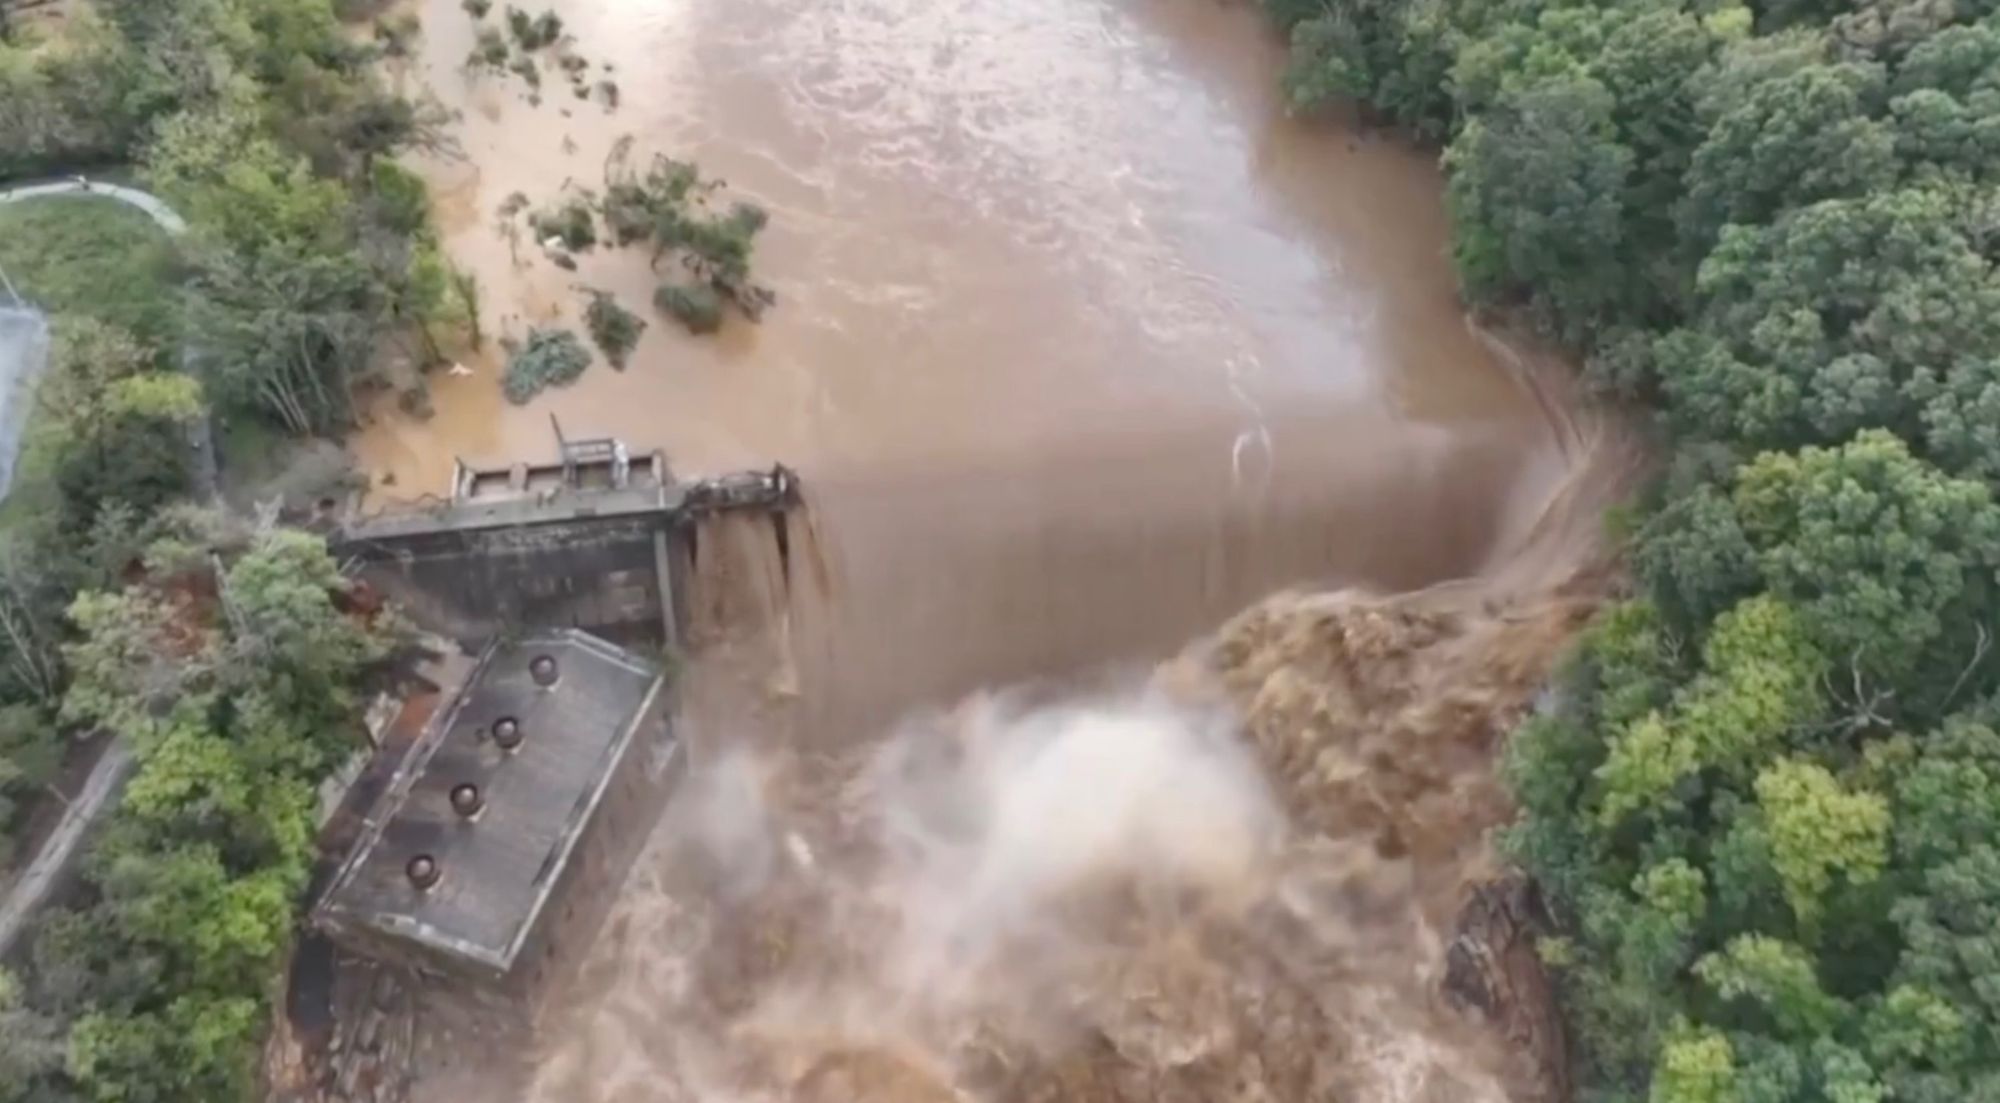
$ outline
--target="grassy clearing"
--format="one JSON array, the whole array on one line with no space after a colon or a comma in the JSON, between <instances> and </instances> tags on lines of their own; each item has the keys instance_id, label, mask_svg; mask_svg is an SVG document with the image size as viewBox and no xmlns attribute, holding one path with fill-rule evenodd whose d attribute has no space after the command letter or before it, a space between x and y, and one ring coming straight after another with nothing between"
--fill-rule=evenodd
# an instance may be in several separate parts
<instances>
[{"instance_id":1,"label":"grassy clearing","mask_svg":"<svg viewBox=\"0 0 2000 1103\"><path fill-rule=\"evenodd\" d=\"M153 346L168 350L177 344L180 299L172 240L144 212L109 198L77 195L43 197L0 205L0 262L23 297L44 307L51 315L84 314L127 330Z\"/></svg>"},{"instance_id":2,"label":"grassy clearing","mask_svg":"<svg viewBox=\"0 0 2000 1103\"><path fill-rule=\"evenodd\" d=\"M143 212L112 199L87 196L49 196L0 205L0 264L22 296L45 309L60 327L65 317L90 317L127 329L166 355L174 355L180 343L180 297L175 250L170 238ZM59 493L53 478L58 446L57 431L44 420L30 416L11 489L0 507L0 533L17 528L25 519L56 509Z\"/></svg>"}]
</instances>

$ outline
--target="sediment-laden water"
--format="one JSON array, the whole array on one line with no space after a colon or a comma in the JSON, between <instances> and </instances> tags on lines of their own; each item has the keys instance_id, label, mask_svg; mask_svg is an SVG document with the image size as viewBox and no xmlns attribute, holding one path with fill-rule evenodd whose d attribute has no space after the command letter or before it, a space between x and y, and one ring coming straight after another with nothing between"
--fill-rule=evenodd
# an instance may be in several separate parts
<instances>
[{"instance_id":1,"label":"sediment-laden water","mask_svg":"<svg viewBox=\"0 0 2000 1103\"><path fill-rule=\"evenodd\" d=\"M656 317L625 372L602 367L523 408L502 401L491 358L432 381L437 418L416 423L384 408L357 446L389 496L441 489L453 456L537 456L553 449L550 414L573 436L616 434L695 473L782 460L803 473L811 500L778 552L768 527L732 519L702 531L687 718L698 770L634 876L579 988L536 1051L461 1065L419 1087L442 1100L479 1086L538 1100L826 1099L1478 1099L1518 1093L1523 1074L1433 997L1442 937L1461 887L1491 865L1482 834L1506 813L1489 768L1499 737L1590 602L1573 576L1593 555L1596 507L1618 482L1624 451L1565 397L1559 378L1469 325L1455 297L1433 156L1327 121L1288 119L1275 91L1281 52L1252 6L1203 0L570 0L555 4L593 76L620 84L620 109L573 99L553 73L538 105L517 78L462 72L474 25L454 0L425 0L425 43L406 76L461 112L459 157L426 159L452 255L480 275L489 330L579 320L587 285L647 312L654 279L642 256L593 252L571 273L495 231L500 204L594 185L616 141L693 160L772 212L755 267L781 298L764 322L696 340ZM1287 587L1294 591L1210 636L1239 611Z\"/></svg>"}]
</instances>

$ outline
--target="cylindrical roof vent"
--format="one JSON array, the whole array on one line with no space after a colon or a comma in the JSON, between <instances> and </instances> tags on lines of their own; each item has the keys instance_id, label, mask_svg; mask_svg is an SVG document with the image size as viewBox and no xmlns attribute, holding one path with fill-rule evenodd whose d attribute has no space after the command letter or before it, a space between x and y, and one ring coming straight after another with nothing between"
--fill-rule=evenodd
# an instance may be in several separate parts
<instances>
[{"instance_id":1,"label":"cylindrical roof vent","mask_svg":"<svg viewBox=\"0 0 2000 1103\"><path fill-rule=\"evenodd\" d=\"M441 869L436 859L428 854L420 854L410 859L406 866L406 875L413 886L421 891L428 891L438 883L441 877Z\"/></svg>"},{"instance_id":2,"label":"cylindrical roof vent","mask_svg":"<svg viewBox=\"0 0 2000 1103\"><path fill-rule=\"evenodd\" d=\"M513 751L519 748L524 739L518 720L512 717L504 717L492 723L491 736L495 744L505 751Z\"/></svg>"},{"instance_id":3,"label":"cylindrical roof vent","mask_svg":"<svg viewBox=\"0 0 2000 1103\"><path fill-rule=\"evenodd\" d=\"M449 793L449 800L452 810L462 818L471 819L477 816L485 806L485 800L478 786L468 782L455 785Z\"/></svg>"}]
</instances>

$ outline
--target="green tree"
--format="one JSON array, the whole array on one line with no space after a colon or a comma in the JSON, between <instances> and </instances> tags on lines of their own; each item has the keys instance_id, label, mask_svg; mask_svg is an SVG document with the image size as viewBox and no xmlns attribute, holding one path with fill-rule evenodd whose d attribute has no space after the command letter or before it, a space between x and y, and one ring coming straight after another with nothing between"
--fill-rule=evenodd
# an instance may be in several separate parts
<instances>
[{"instance_id":1,"label":"green tree","mask_svg":"<svg viewBox=\"0 0 2000 1103\"><path fill-rule=\"evenodd\" d=\"M1807 66L1764 76L1742 88L1741 95L1721 104L1690 164L1682 228L1689 241L1706 244L1726 223L1760 223L1785 209L1829 198L1859 196L1888 185L1896 178L1895 137L1880 116L1886 106L1887 74L1878 64L1843 62Z\"/></svg>"},{"instance_id":2,"label":"green tree","mask_svg":"<svg viewBox=\"0 0 2000 1103\"><path fill-rule=\"evenodd\" d=\"M126 104L135 69L135 56L124 39L83 8L52 43L0 42L0 178L43 173L71 164L118 156L132 141L140 120Z\"/></svg>"},{"instance_id":3,"label":"green tree","mask_svg":"<svg viewBox=\"0 0 2000 1103\"><path fill-rule=\"evenodd\" d=\"M1281 22L1289 28L1291 52L1285 78L1286 94L1295 107L1308 109L1335 102L1362 99L1396 123L1430 139L1445 137L1451 118L1449 73L1454 59L1448 6L1431 0L1313 0L1303 3L1277 0Z\"/></svg>"},{"instance_id":4,"label":"green tree","mask_svg":"<svg viewBox=\"0 0 2000 1103\"><path fill-rule=\"evenodd\" d=\"M221 589L236 658L265 676L276 669L295 679L312 679L329 694L339 694L362 666L383 657L385 640L373 629L345 616L338 603L350 587L319 537L295 530L275 529L258 534L250 548L228 568Z\"/></svg>"},{"instance_id":5,"label":"green tree","mask_svg":"<svg viewBox=\"0 0 2000 1103\"><path fill-rule=\"evenodd\" d=\"M1455 255L1468 291L1477 298L1494 298L1527 286L1558 318L1593 320L1612 307L1623 287L1621 199L1627 186L1633 155L1617 141L1611 95L1595 80L1576 76L1505 95L1490 113L1469 123L1445 155L1451 175L1448 196L1457 233Z\"/></svg>"},{"instance_id":6,"label":"green tree","mask_svg":"<svg viewBox=\"0 0 2000 1103\"><path fill-rule=\"evenodd\" d=\"M1734 34L1732 21L1701 19L1693 12L1664 6L1620 14L1590 65L1591 73L1608 89L1614 102L1613 120L1622 143L1632 151L1633 161L1627 194L1621 200L1626 216L1623 259L1629 267L1638 257L1651 256L1670 264L1645 283L1650 314L1677 305L1688 278L1674 251L1677 229L1673 213L1694 153L1704 136L1694 105L1699 72L1710 63L1723 37Z\"/></svg>"},{"instance_id":7,"label":"green tree","mask_svg":"<svg viewBox=\"0 0 2000 1103\"><path fill-rule=\"evenodd\" d=\"M1606 761L1594 772L1603 786L1598 818L1607 829L1635 812L1659 812L1682 804L1682 781L1700 770L1714 770L1742 778L1793 730L1818 718L1823 708L1820 686L1824 662L1806 627L1789 607L1765 595L1743 602L1719 619L1704 648L1702 673L1675 693L1668 711L1650 713L1611 737Z\"/></svg>"},{"instance_id":8,"label":"green tree","mask_svg":"<svg viewBox=\"0 0 2000 1103\"><path fill-rule=\"evenodd\" d=\"M302 434L345 426L352 418L350 387L369 354L378 319L370 295L373 281L357 255L349 253L288 256L215 252L202 256L190 310L194 327L207 335L209 346L201 362L205 382L220 401L262 410L288 430Z\"/></svg>"},{"instance_id":9,"label":"green tree","mask_svg":"<svg viewBox=\"0 0 2000 1103\"><path fill-rule=\"evenodd\" d=\"M185 688L214 664L215 642L209 629L182 616L180 610L161 597L136 588L120 593L89 592L79 595L69 611L80 638L65 649L73 679L62 709L66 720L103 724L111 730L129 734L146 730L157 710L180 698Z\"/></svg>"},{"instance_id":10,"label":"green tree","mask_svg":"<svg viewBox=\"0 0 2000 1103\"><path fill-rule=\"evenodd\" d=\"M161 1011L126 1016L100 1013L84 1016L71 1031L67 1061L69 1072L92 1103L176 1103L180 1101L248 1099L255 1083L251 1055L262 1013L257 1001L242 997L216 999L191 996L178 999Z\"/></svg>"},{"instance_id":11,"label":"green tree","mask_svg":"<svg viewBox=\"0 0 2000 1103\"><path fill-rule=\"evenodd\" d=\"M1761 587L1755 551L1744 532L1734 504L1725 488L1707 482L1669 501L1645 523L1634 553L1636 567L1652 593L1657 594L1675 623L1702 626Z\"/></svg>"},{"instance_id":12,"label":"green tree","mask_svg":"<svg viewBox=\"0 0 2000 1103\"><path fill-rule=\"evenodd\" d=\"M1847 791L1824 767L1795 760L1783 760L1759 773L1754 789L1769 832L1772 863L1783 884L1786 897L1802 926L1813 930L1825 896L1838 873L1851 884L1864 884L1878 877L1886 861L1890 818L1886 801L1872 793Z\"/></svg>"},{"instance_id":13,"label":"green tree","mask_svg":"<svg viewBox=\"0 0 2000 1103\"><path fill-rule=\"evenodd\" d=\"M1803 948L1762 934L1738 935L1721 951L1708 955L1695 964L1695 974L1725 1000L1748 1000L1760 1006L1780 1032L1810 1039L1828 1034L1851 1012L1842 1002L1827 994L1816 975L1814 961Z\"/></svg>"},{"instance_id":14,"label":"green tree","mask_svg":"<svg viewBox=\"0 0 2000 1103\"><path fill-rule=\"evenodd\" d=\"M1958 197L1940 190L1906 190L1811 205L1767 226L1728 228L1699 271L1700 329L1666 336L1655 354L1676 419L1690 431L1765 446L1838 441L1862 427L1887 427L1917 436L1919 402L1936 394L1938 374L1961 362L2000 350L2000 288Z\"/></svg>"},{"instance_id":15,"label":"green tree","mask_svg":"<svg viewBox=\"0 0 2000 1103\"><path fill-rule=\"evenodd\" d=\"M1648 1098L1650 1103L1734 1103L1737 1097L1734 1053L1728 1039L1713 1030L1685 1027L1664 1045Z\"/></svg>"},{"instance_id":16,"label":"green tree","mask_svg":"<svg viewBox=\"0 0 2000 1103\"><path fill-rule=\"evenodd\" d=\"M229 994L261 991L290 941L294 892L303 886L294 869L274 867L234 876L217 848L199 844L122 846L101 857L97 881L104 898L99 908L110 917L113 936L139 952L155 954L163 965L162 984L168 991Z\"/></svg>"},{"instance_id":17,"label":"green tree","mask_svg":"<svg viewBox=\"0 0 2000 1103\"><path fill-rule=\"evenodd\" d=\"M1993 574L2000 518L1984 485L1948 476L1911 455L1906 445L1890 433L1869 429L1842 447L1763 456L1743 470L1732 497L1744 532L1756 552L1759 574L1772 591L1792 602L1831 660L1846 662L1859 678L1901 686L1923 673L1927 700L1967 687L1954 681L1975 651L1974 638L1993 610Z\"/></svg>"},{"instance_id":18,"label":"green tree","mask_svg":"<svg viewBox=\"0 0 2000 1103\"><path fill-rule=\"evenodd\" d=\"M42 1103L58 1098L53 1079L64 1063L64 1045L59 1023L27 1005L22 987L12 974L0 969L0 1103Z\"/></svg>"}]
</instances>

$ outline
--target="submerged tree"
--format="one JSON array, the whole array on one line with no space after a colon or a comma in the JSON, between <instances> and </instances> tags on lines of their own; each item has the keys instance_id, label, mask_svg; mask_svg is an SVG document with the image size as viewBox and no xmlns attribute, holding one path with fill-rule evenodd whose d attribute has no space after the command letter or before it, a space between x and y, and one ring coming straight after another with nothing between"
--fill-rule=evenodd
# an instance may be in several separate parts
<instances>
[{"instance_id":1,"label":"submerged tree","mask_svg":"<svg viewBox=\"0 0 2000 1103\"><path fill-rule=\"evenodd\" d=\"M510 402L523 405L545 388L565 386L579 378L590 362L590 355L576 335L568 330L535 328L530 331L526 340L510 350L503 380L503 391Z\"/></svg>"},{"instance_id":2,"label":"submerged tree","mask_svg":"<svg viewBox=\"0 0 2000 1103\"><path fill-rule=\"evenodd\" d=\"M608 292L589 290L590 301L586 310L586 323L594 341L614 369L622 371L646 327L646 323L636 315L625 309Z\"/></svg>"},{"instance_id":3,"label":"submerged tree","mask_svg":"<svg viewBox=\"0 0 2000 1103\"><path fill-rule=\"evenodd\" d=\"M629 166L630 137L620 140L607 160L601 209L611 240L620 246L650 242L655 271L663 260L677 257L699 286L736 304L753 321L775 300L775 294L751 281L750 268L755 239L768 222L768 214L754 204L736 202L724 213L713 209L713 197L721 183L703 179L695 165L659 155L641 175ZM707 296L695 288L686 288L684 294L663 289L655 304L680 318L705 318Z\"/></svg>"}]
</instances>

